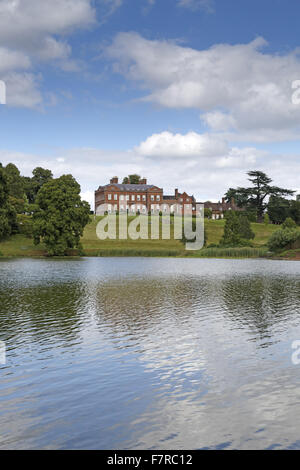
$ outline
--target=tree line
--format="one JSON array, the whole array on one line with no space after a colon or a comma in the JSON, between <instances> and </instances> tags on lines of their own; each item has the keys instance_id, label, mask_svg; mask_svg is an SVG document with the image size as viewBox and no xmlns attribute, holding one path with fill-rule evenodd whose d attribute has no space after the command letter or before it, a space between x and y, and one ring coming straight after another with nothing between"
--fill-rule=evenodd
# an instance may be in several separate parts
<instances>
[{"instance_id":1,"label":"tree line","mask_svg":"<svg viewBox=\"0 0 300 470\"><path fill-rule=\"evenodd\" d=\"M292 218L299 226L300 222L300 198L294 199L288 198L285 196L294 196L295 191L288 189L272 185L272 179L262 171L249 171L247 174L252 186L246 187L230 188L226 194L226 199L228 203L234 199L237 206L245 210L248 214L248 218L252 221L263 222L267 213L271 223L277 224L281 224L288 218Z\"/></svg>"},{"instance_id":2,"label":"tree line","mask_svg":"<svg viewBox=\"0 0 300 470\"><path fill-rule=\"evenodd\" d=\"M34 237L34 244L44 243L49 255L65 255L69 249L81 248L80 241L85 225L89 222L90 206L86 201L82 201L80 195L80 186L72 175L63 175L58 178L54 178L51 170L38 167L33 170L32 177L22 176L17 166L12 163L4 166L0 162L0 241L14 234L21 233Z\"/></svg>"}]
</instances>

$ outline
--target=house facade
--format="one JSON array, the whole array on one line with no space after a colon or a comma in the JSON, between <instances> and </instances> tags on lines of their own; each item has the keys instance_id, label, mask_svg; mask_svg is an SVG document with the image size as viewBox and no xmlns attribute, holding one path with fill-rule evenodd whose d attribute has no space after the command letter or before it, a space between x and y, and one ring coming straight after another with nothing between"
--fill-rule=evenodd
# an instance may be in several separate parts
<instances>
[{"instance_id":1,"label":"house facade","mask_svg":"<svg viewBox=\"0 0 300 470\"><path fill-rule=\"evenodd\" d=\"M150 211L159 211L163 200L163 189L153 185L148 185L146 179L142 179L138 184L119 184L118 177L113 177L108 185L100 186L95 192L95 213L100 215L103 211L112 212L134 212L147 213Z\"/></svg>"},{"instance_id":2,"label":"house facade","mask_svg":"<svg viewBox=\"0 0 300 470\"><path fill-rule=\"evenodd\" d=\"M208 201L204 202L204 208L207 209L211 210L212 215L211 216L212 220L223 219L225 215L225 211L232 210L237 211L241 211L242 209L237 206L233 198L230 203L226 202L224 197L223 199L222 197L222 202L215 203Z\"/></svg>"},{"instance_id":3,"label":"house facade","mask_svg":"<svg viewBox=\"0 0 300 470\"><path fill-rule=\"evenodd\" d=\"M167 214L178 214L187 213L196 214L196 201L193 195L190 195L185 192L181 193L176 189L173 195L163 195L163 189L157 186L147 184L147 180L144 178L140 180L139 184L120 184L117 176L113 177L108 185L100 186L95 192L95 214L100 215L106 212L110 213L117 212L139 213L143 214L160 212ZM217 203L205 202L204 207L212 210L212 219L223 218L226 210L235 210L235 203L227 204L223 198L222 203Z\"/></svg>"}]
</instances>

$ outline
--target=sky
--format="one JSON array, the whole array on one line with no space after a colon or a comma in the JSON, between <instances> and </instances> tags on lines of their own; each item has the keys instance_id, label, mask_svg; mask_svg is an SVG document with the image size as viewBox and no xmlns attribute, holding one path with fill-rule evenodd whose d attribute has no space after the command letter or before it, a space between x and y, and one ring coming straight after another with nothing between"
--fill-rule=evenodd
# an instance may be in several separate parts
<instances>
[{"instance_id":1,"label":"sky","mask_svg":"<svg viewBox=\"0 0 300 470\"><path fill-rule=\"evenodd\" d=\"M149 183L164 188L165 194L174 194L174 188L194 194L198 201L219 201L228 188L246 185L248 170L264 170L277 185L300 192L300 41L299 32L300 2L295 0L40 0L0 0L0 80L6 84L6 104L0 104L0 163L16 163L23 175L29 175L36 166L52 169L55 177L71 173L81 185L82 196L93 205L94 190L107 183L112 176L124 177L135 172L147 178Z\"/></svg>"}]
</instances>

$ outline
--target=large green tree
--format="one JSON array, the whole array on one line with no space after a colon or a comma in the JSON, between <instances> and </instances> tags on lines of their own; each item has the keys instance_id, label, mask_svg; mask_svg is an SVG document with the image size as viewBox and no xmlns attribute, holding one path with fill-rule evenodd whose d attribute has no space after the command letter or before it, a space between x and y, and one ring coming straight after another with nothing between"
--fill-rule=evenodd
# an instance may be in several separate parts
<instances>
[{"instance_id":1,"label":"large green tree","mask_svg":"<svg viewBox=\"0 0 300 470\"><path fill-rule=\"evenodd\" d=\"M248 171L249 180L253 185L250 187L246 187L230 188L226 194L227 202L234 198L238 206L253 210L256 210L258 222L263 221L264 212L268 204L268 199L272 196L276 196L276 197L293 195L295 191L290 190L271 185L272 181L263 171Z\"/></svg>"},{"instance_id":2,"label":"large green tree","mask_svg":"<svg viewBox=\"0 0 300 470\"><path fill-rule=\"evenodd\" d=\"M82 236L84 228L89 221L90 205L86 202L81 200L80 193L80 186L71 175L64 175L57 179L53 179L44 184L37 195L36 202L38 209L34 212L33 219L33 230L35 245L43 241L50 256L59 255L57 256L65 255L68 249L76 248L80 248L80 237Z\"/></svg>"},{"instance_id":3,"label":"large green tree","mask_svg":"<svg viewBox=\"0 0 300 470\"><path fill-rule=\"evenodd\" d=\"M12 164L14 163L9 163L4 169L5 173L7 177L7 182L9 194L12 197L18 199L24 199L25 194L24 193L24 189L22 177L21 178L20 172L16 165Z\"/></svg>"},{"instance_id":4,"label":"large green tree","mask_svg":"<svg viewBox=\"0 0 300 470\"><path fill-rule=\"evenodd\" d=\"M51 171L52 170L41 168L43 167L37 167L32 171L33 177L32 176L33 187L36 195L38 192L44 184L53 179L53 175Z\"/></svg>"},{"instance_id":5,"label":"large green tree","mask_svg":"<svg viewBox=\"0 0 300 470\"><path fill-rule=\"evenodd\" d=\"M290 214L290 202L288 199L281 197L275 196L271 196L269 200L268 207L268 214L272 223L275 224L282 224Z\"/></svg>"},{"instance_id":6,"label":"large green tree","mask_svg":"<svg viewBox=\"0 0 300 470\"><path fill-rule=\"evenodd\" d=\"M140 180L141 180L141 176L136 174L131 174L133 175L129 175L123 179L123 184L139 184Z\"/></svg>"},{"instance_id":7,"label":"large green tree","mask_svg":"<svg viewBox=\"0 0 300 470\"><path fill-rule=\"evenodd\" d=\"M250 244L249 240L254 239L255 235L251 228L251 225L247 215L242 212L232 211L228 211L226 214L226 221L223 236L220 243L221 245L232 246L236 246Z\"/></svg>"},{"instance_id":8,"label":"large green tree","mask_svg":"<svg viewBox=\"0 0 300 470\"><path fill-rule=\"evenodd\" d=\"M23 182L24 190L26 194L29 204L34 204L37 195L42 186L49 181L53 179L53 175L51 170L40 167L36 167L32 172L33 176L31 177L23 177Z\"/></svg>"},{"instance_id":9,"label":"large green tree","mask_svg":"<svg viewBox=\"0 0 300 470\"><path fill-rule=\"evenodd\" d=\"M16 213L14 207L10 204L9 199L9 190L7 177L5 171L1 164L0 171L0 239L3 239L9 236L16 231L17 224L16 219Z\"/></svg>"},{"instance_id":10,"label":"large green tree","mask_svg":"<svg viewBox=\"0 0 300 470\"><path fill-rule=\"evenodd\" d=\"M290 215L297 224L300 225L300 198L298 201L298 199L296 200L292 200L290 204Z\"/></svg>"}]
</instances>

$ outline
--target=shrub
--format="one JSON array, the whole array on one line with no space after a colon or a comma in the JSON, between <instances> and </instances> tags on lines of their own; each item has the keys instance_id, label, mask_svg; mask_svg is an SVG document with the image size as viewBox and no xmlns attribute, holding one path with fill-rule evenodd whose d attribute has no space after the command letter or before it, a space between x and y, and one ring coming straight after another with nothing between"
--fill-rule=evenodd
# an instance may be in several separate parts
<instances>
[{"instance_id":1,"label":"shrub","mask_svg":"<svg viewBox=\"0 0 300 470\"><path fill-rule=\"evenodd\" d=\"M270 221L270 218L267 212L264 216L264 223L265 225L269 225Z\"/></svg>"},{"instance_id":2,"label":"shrub","mask_svg":"<svg viewBox=\"0 0 300 470\"><path fill-rule=\"evenodd\" d=\"M297 226L296 222L291 218L289 216L282 225L282 228L285 229L295 229Z\"/></svg>"},{"instance_id":3,"label":"shrub","mask_svg":"<svg viewBox=\"0 0 300 470\"><path fill-rule=\"evenodd\" d=\"M246 213L240 212L228 211L226 214L226 222L224 230L224 234L220 242L221 246L250 246L253 244L249 241L256 236L251 229L251 226Z\"/></svg>"},{"instance_id":4,"label":"shrub","mask_svg":"<svg viewBox=\"0 0 300 470\"><path fill-rule=\"evenodd\" d=\"M278 251L288 247L294 243L299 239L300 239L300 231L297 229L281 229L279 230L278 230L272 234L268 241L268 246L271 251Z\"/></svg>"}]
</instances>

